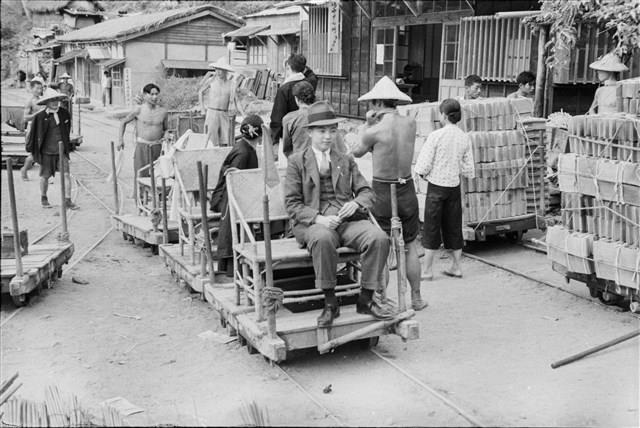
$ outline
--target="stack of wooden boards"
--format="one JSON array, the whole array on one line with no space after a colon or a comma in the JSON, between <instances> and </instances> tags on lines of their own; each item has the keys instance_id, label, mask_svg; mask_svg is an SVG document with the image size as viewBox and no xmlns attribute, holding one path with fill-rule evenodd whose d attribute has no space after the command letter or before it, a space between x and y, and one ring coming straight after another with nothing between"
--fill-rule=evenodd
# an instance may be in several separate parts
<instances>
[{"instance_id":1,"label":"stack of wooden boards","mask_svg":"<svg viewBox=\"0 0 640 428\"><path fill-rule=\"evenodd\" d=\"M276 80L276 73L268 69L263 70L256 70L254 76L245 78L240 82L239 87L241 89L248 89L259 99L274 100L278 86Z\"/></svg>"},{"instance_id":2,"label":"stack of wooden boards","mask_svg":"<svg viewBox=\"0 0 640 428\"><path fill-rule=\"evenodd\" d=\"M472 144L475 167L475 178L471 179L464 178L462 182L464 211L463 222L468 225L476 225L484 222L516 217L533 213L544 214L545 204L544 174L545 170L545 120L531 117L533 110L533 102L529 99L486 98L475 100L461 100L462 119L457 126L468 132ZM440 127L439 103L423 103L398 107L401 113L414 118L417 123L417 135L414 162L429 134Z\"/></svg>"},{"instance_id":3,"label":"stack of wooden boards","mask_svg":"<svg viewBox=\"0 0 640 428\"><path fill-rule=\"evenodd\" d=\"M617 106L618 112L622 112L640 115L640 77L624 80L617 82Z\"/></svg>"},{"instance_id":4,"label":"stack of wooden boards","mask_svg":"<svg viewBox=\"0 0 640 428\"><path fill-rule=\"evenodd\" d=\"M640 302L640 117L628 114L579 116L572 118L569 124L569 141L570 153L560 155L558 167L559 186L562 193L562 224L549 229L547 233L548 257L562 268L555 270L577 273L608 281L611 286L609 291Z\"/></svg>"}]
</instances>

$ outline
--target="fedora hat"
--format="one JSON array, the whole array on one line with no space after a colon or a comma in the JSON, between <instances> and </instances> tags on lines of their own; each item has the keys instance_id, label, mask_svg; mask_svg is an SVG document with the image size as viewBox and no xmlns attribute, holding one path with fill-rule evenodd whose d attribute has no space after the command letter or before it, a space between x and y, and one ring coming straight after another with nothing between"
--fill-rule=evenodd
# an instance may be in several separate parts
<instances>
[{"instance_id":1,"label":"fedora hat","mask_svg":"<svg viewBox=\"0 0 640 428\"><path fill-rule=\"evenodd\" d=\"M69 79L72 77L67 73L66 72L60 76L60 79L64 79L65 78Z\"/></svg>"},{"instance_id":2,"label":"fedora hat","mask_svg":"<svg viewBox=\"0 0 640 428\"><path fill-rule=\"evenodd\" d=\"M628 67L623 64L617 55L612 52L606 54L596 61L590 64L589 67L595 70L598 70L612 72L617 72L628 71Z\"/></svg>"},{"instance_id":3,"label":"fedora hat","mask_svg":"<svg viewBox=\"0 0 640 428\"><path fill-rule=\"evenodd\" d=\"M225 59L225 57L221 57L215 62L209 64L209 68L224 70L229 72L233 72L235 71Z\"/></svg>"},{"instance_id":4,"label":"fedora hat","mask_svg":"<svg viewBox=\"0 0 640 428\"><path fill-rule=\"evenodd\" d=\"M345 120L342 118L338 118L330 104L325 101L319 101L308 107L307 116L308 123L302 126L307 128L337 124Z\"/></svg>"},{"instance_id":5,"label":"fedora hat","mask_svg":"<svg viewBox=\"0 0 640 428\"><path fill-rule=\"evenodd\" d=\"M44 105L49 102L52 101L59 101L67 99L67 95L61 93L53 89L49 88L47 88L44 92L43 97L38 100L37 104L40 105Z\"/></svg>"},{"instance_id":6,"label":"fedora hat","mask_svg":"<svg viewBox=\"0 0 640 428\"><path fill-rule=\"evenodd\" d=\"M387 76L383 76L374 86L370 91L358 98L359 102L363 101L380 100L395 100L402 102L411 103L412 99L406 94L400 91L394 82Z\"/></svg>"}]
</instances>

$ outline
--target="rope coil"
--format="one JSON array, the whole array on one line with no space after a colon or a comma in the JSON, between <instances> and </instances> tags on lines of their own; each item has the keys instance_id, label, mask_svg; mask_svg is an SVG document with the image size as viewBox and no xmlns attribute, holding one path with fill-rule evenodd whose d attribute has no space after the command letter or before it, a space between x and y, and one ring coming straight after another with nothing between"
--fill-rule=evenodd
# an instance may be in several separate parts
<instances>
[{"instance_id":1,"label":"rope coil","mask_svg":"<svg viewBox=\"0 0 640 428\"><path fill-rule=\"evenodd\" d=\"M264 287L262 291L262 296L263 306L266 312L271 312L275 313L283 306L284 292L281 288L275 287Z\"/></svg>"}]
</instances>

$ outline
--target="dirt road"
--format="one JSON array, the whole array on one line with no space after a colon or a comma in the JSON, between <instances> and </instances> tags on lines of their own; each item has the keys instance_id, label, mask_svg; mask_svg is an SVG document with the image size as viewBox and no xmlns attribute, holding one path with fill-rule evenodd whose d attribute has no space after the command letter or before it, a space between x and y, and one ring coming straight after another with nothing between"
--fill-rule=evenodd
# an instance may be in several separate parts
<instances>
[{"instance_id":1,"label":"dirt road","mask_svg":"<svg viewBox=\"0 0 640 428\"><path fill-rule=\"evenodd\" d=\"M431 306L416 316L421 325L421 339L403 344L397 337L384 337L372 352L351 345L323 357L308 351L279 366L271 366L258 355L249 355L236 341L225 345L197 337L206 330L223 333L216 312L186 290L177 287L159 258L122 240L115 231L64 275L55 287L33 298L28 307L8 319L15 309L5 295L2 300L1 377L19 370L23 397L42 399L45 385L54 384L79 396L86 405L95 407L105 399L121 396L146 410L130 418L133 424L242 425L239 408L251 399L268 410L272 425L434 426L505 425L512 426L638 426L638 339L632 340L558 370L550 370L551 362L638 328L638 318L465 258L462 280L438 278L421 286ZM72 264L111 228L107 207L113 207L110 185L105 182L110 140L116 140L117 124L101 112L83 113L84 144L72 159L72 173L94 196L80 186L76 199L81 208L70 217L71 237L77 249ZM36 168L29 183L17 179L20 220L33 240L60 221L55 209L40 209ZM535 258L506 251L509 264L534 271L543 269ZM127 143L123 188L132 181L132 144ZM2 171L2 221L7 226L6 170ZM4 90L3 103L17 102L24 94ZM58 202L57 176L49 200ZM486 249L487 256L502 257L498 248ZM561 279L546 271L538 273L560 283ZM132 200L126 199L125 212L132 212ZM331 393L322 393L327 384L333 385ZM587 287L574 284L576 293ZM55 239L55 232L44 239ZM138 316L139 320L120 316Z\"/></svg>"}]
</instances>

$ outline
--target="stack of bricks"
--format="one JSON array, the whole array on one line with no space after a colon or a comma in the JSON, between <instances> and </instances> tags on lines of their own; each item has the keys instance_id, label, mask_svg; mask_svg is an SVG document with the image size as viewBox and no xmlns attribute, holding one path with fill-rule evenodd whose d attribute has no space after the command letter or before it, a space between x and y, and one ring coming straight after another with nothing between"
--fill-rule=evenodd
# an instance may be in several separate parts
<instances>
[{"instance_id":1,"label":"stack of bricks","mask_svg":"<svg viewBox=\"0 0 640 428\"><path fill-rule=\"evenodd\" d=\"M528 99L488 98L475 100L461 100L462 119L457 126L468 132L473 147L475 167L475 179L462 179L464 212L462 221L467 225L474 225L483 222L511 218L532 213L544 214L547 203L548 195L544 188L545 164L545 120L531 118L533 107L532 101ZM423 103L398 107L400 113L415 118L417 125L417 135L414 162L429 134L441 127L440 120L439 103Z\"/></svg>"},{"instance_id":2,"label":"stack of bricks","mask_svg":"<svg viewBox=\"0 0 640 428\"><path fill-rule=\"evenodd\" d=\"M631 113L629 114L640 115L640 77L619 81L616 88L617 108L618 112Z\"/></svg>"},{"instance_id":3,"label":"stack of bricks","mask_svg":"<svg viewBox=\"0 0 640 428\"><path fill-rule=\"evenodd\" d=\"M640 118L634 115L624 115L575 116L569 124L569 143L571 152L560 156L558 166L558 179L562 197L562 225L554 226L547 232L548 254L550 259L571 271L590 275L614 282L625 293L640 294ZM570 259L578 257L586 261L578 267ZM582 245L568 245L579 241Z\"/></svg>"}]
</instances>

